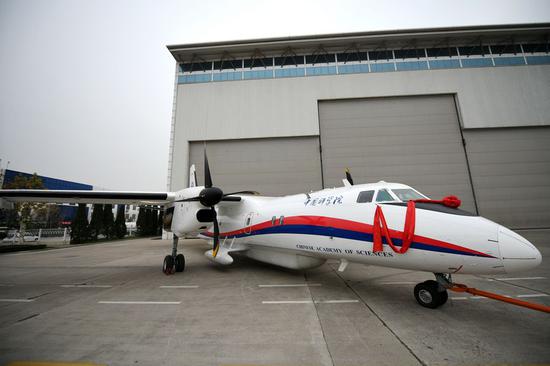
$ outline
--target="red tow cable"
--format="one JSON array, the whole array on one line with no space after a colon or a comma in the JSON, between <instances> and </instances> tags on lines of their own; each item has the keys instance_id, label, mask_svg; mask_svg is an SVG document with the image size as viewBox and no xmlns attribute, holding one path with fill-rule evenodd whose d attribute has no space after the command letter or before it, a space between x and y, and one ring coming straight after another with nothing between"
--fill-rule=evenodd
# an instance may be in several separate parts
<instances>
[{"instance_id":1,"label":"red tow cable","mask_svg":"<svg viewBox=\"0 0 550 366\"><path fill-rule=\"evenodd\" d=\"M393 244L385 218L381 207L377 206L374 216L373 231L373 252L379 252L383 251L382 234L384 235L388 244L395 253L403 254L407 252L414 238L415 224L415 202L441 204L449 207L458 208L462 202L455 196L448 196L440 200L421 199L408 201L405 221L402 240L402 246L399 248ZM466 292L477 296L481 296L543 312L550 313L550 307L540 304L528 302L497 294L468 287L467 285L453 283L449 290L456 292Z\"/></svg>"}]
</instances>

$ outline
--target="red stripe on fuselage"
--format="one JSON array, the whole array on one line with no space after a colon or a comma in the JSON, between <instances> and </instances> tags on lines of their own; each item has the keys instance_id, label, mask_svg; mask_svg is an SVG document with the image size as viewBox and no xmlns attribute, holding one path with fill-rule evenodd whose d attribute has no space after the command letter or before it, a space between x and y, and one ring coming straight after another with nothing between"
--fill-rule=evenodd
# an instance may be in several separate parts
<instances>
[{"instance_id":1,"label":"red stripe on fuselage","mask_svg":"<svg viewBox=\"0 0 550 366\"><path fill-rule=\"evenodd\" d=\"M371 234L373 233L373 225L363 223L349 220L320 216L293 216L289 217L285 217L283 225L306 225L335 228L340 229ZM458 245L418 235L414 235L413 242L460 251L464 251L473 254L484 256L488 256L487 254ZM248 233L252 234L256 231L269 227L278 225L279 224L272 225L272 221L265 221L251 226L228 232L220 233L220 237L229 237ZM402 240L403 236L403 232L398 230L388 229L392 239L398 239ZM212 232L207 232L207 236L212 236Z\"/></svg>"}]
</instances>

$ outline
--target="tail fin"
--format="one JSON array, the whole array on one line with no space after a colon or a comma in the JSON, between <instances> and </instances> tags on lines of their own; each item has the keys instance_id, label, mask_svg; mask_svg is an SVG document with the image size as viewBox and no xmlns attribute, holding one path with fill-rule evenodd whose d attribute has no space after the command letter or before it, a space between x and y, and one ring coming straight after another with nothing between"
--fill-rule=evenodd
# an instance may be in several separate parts
<instances>
[{"instance_id":1,"label":"tail fin","mask_svg":"<svg viewBox=\"0 0 550 366\"><path fill-rule=\"evenodd\" d=\"M196 187L197 185L196 173L195 169L195 165L194 164L190 166L189 175L189 187Z\"/></svg>"}]
</instances>

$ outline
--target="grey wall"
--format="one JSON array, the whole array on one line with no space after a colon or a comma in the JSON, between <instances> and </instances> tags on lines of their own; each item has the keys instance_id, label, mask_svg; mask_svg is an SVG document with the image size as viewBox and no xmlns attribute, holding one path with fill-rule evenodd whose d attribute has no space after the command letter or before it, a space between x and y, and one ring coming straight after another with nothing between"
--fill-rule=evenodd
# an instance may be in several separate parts
<instances>
[{"instance_id":1,"label":"grey wall","mask_svg":"<svg viewBox=\"0 0 550 366\"><path fill-rule=\"evenodd\" d=\"M278 79L219 82L178 85L177 90L175 123L172 156L171 190L180 189L186 186L189 149L189 141L244 138L318 135L319 125L317 100L348 98L435 94L456 94L461 122L465 128L550 125L550 65L535 66L492 67L488 68L414 71L324 76Z\"/></svg>"}]
</instances>

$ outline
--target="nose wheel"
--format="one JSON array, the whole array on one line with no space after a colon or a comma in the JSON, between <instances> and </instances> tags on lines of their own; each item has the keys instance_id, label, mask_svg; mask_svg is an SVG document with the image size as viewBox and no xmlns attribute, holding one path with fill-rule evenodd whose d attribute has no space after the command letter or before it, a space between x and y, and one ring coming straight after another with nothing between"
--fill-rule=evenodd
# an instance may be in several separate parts
<instances>
[{"instance_id":1,"label":"nose wheel","mask_svg":"<svg viewBox=\"0 0 550 366\"><path fill-rule=\"evenodd\" d=\"M448 296L447 290L443 287L436 281L432 280L429 280L422 283L417 284L414 289L414 294L415 298L420 305L425 307L434 309L446 303Z\"/></svg>"},{"instance_id":2,"label":"nose wheel","mask_svg":"<svg viewBox=\"0 0 550 366\"><path fill-rule=\"evenodd\" d=\"M171 255L167 255L164 259L162 270L166 275L170 275L176 272L183 272L185 267L185 258L183 254L177 254L178 237L174 235L173 242L172 253Z\"/></svg>"}]
</instances>

